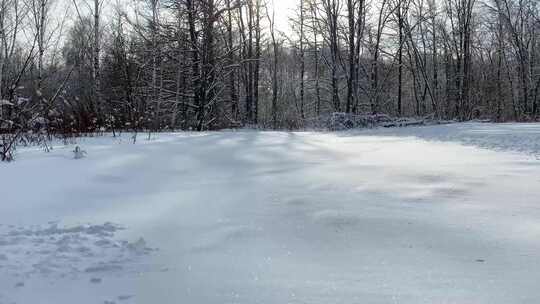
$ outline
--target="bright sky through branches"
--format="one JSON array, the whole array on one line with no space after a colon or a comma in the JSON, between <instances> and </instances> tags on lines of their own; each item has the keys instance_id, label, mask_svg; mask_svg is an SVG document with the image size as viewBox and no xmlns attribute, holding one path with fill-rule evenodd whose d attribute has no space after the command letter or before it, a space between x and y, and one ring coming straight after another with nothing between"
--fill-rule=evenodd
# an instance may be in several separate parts
<instances>
[{"instance_id":1,"label":"bright sky through branches","mask_svg":"<svg viewBox=\"0 0 540 304\"><path fill-rule=\"evenodd\" d=\"M276 28L281 31L285 32L289 32L290 28L289 19L294 13L294 10L297 6L298 1L290 0L273 0L274 5L275 9L275 16Z\"/></svg>"},{"instance_id":2,"label":"bright sky through branches","mask_svg":"<svg viewBox=\"0 0 540 304\"><path fill-rule=\"evenodd\" d=\"M299 0L266 0L269 8L275 7L275 21L277 30L286 33L290 33L291 29L289 18L294 15L294 11L298 5ZM104 4L106 8L104 11L104 19L111 18L114 13L113 6L119 5L128 10L138 5L144 6L144 4L136 2L132 0L105 0ZM87 5L81 5L85 1L77 0L82 11L86 11ZM266 13L263 9L261 13L265 24L267 22ZM70 0L69 3L68 7L73 5ZM272 14L272 10L270 8L270 14ZM67 0L58 0L61 1L69 1ZM262 1L263 4L265 0Z\"/></svg>"}]
</instances>

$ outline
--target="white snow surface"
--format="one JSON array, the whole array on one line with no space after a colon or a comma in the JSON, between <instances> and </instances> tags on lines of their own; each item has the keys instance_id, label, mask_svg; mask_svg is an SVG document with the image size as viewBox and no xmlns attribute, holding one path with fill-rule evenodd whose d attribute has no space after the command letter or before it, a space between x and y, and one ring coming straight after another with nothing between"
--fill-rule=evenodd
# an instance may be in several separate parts
<instances>
[{"instance_id":1,"label":"white snow surface","mask_svg":"<svg viewBox=\"0 0 540 304\"><path fill-rule=\"evenodd\" d=\"M73 146L58 145L48 154L37 148L19 149L16 162L0 165L0 304L71 303L250 303L540 303L540 171L540 124L468 124L331 133L239 131L159 134L149 141L141 135L136 145L130 144L130 136L85 138L76 143L88 153L84 159L73 159Z\"/></svg>"},{"instance_id":2,"label":"white snow surface","mask_svg":"<svg viewBox=\"0 0 540 304\"><path fill-rule=\"evenodd\" d=\"M441 141L458 142L462 144L486 148L501 151L507 150L521 152L531 154L536 156L540 156L540 126L536 123L525 123L519 124L511 123L501 124L479 123L460 123L456 124L438 125L427 127L392 128L384 129L364 130L359 132L366 134L393 136L412 136L426 140L433 141ZM358 130L349 132L352 134L359 134Z\"/></svg>"}]
</instances>

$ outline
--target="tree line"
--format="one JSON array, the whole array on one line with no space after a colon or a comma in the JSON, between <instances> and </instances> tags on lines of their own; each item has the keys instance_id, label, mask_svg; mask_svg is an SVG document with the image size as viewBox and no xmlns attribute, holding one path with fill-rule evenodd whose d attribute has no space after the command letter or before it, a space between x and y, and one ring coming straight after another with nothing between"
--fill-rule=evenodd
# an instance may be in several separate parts
<instances>
[{"instance_id":1,"label":"tree line","mask_svg":"<svg viewBox=\"0 0 540 304\"><path fill-rule=\"evenodd\" d=\"M0 132L2 136L2 158L7 157L7 151L27 134L43 136L117 130L206 130L246 126L295 129L308 126L335 112L355 114L386 114L397 117L428 116L438 119L465 120L483 118L499 121L532 121L538 118L538 96L540 84L540 12L536 0L296 0L296 10L284 12L267 0L133 0L113 4L104 0L0 0ZM290 30L280 30L276 25L276 14L289 14Z\"/></svg>"}]
</instances>

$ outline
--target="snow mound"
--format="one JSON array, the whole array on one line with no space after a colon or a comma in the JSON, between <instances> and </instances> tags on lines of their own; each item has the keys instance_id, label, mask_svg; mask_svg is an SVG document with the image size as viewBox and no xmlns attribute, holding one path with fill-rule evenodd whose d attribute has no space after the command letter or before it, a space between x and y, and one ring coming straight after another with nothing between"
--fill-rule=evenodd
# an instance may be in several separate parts
<instances>
[{"instance_id":1,"label":"snow mound","mask_svg":"<svg viewBox=\"0 0 540 304\"><path fill-rule=\"evenodd\" d=\"M124 228L111 223L107 223L100 225L82 225L71 227L60 227L55 223L44 226L20 227L16 228L12 227L0 232L0 271L16 277L31 277L37 275L49 277L76 277L82 274L109 273L140 271L137 267L141 264L143 256L148 255L157 249L148 248L146 241L142 238L134 242L116 239L116 233Z\"/></svg>"}]
</instances>

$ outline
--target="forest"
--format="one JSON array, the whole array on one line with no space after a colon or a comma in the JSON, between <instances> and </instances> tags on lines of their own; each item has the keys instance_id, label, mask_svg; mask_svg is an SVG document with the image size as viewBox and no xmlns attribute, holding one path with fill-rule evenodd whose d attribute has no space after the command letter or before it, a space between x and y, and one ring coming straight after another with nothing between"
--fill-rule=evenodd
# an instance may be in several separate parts
<instances>
[{"instance_id":1,"label":"forest","mask_svg":"<svg viewBox=\"0 0 540 304\"><path fill-rule=\"evenodd\" d=\"M1 158L10 159L10 150L21 141L31 140L44 141L54 135L71 136L92 132L190 130L210 130L244 127L271 129L302 129L318 125L333 113L346 113L351 115L384 114L393 117L427 117L450 120L488 119L494 121L534 121L538 119L538 96L540 84L540 10L535 0L296 0L296 9L290 12L280 10L279 4L263 0L140 0L114 3L104 0L0 0L0 110ZM276 14L288 14L290 27L287 31L276 27Z\"/></svg>"}]
</instances>

